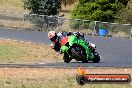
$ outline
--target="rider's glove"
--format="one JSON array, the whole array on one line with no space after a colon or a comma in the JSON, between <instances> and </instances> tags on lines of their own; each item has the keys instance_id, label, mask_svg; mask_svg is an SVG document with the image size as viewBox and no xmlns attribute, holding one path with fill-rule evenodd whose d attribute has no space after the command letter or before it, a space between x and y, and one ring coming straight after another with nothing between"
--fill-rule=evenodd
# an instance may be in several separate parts
<instances>
[{"instance_id":1,"label":"rider's glove","mask_svg":"<svg viewBox=\"0 0 132 88\"><path fill-rule=\"evenodd\" d=\"M54 48L54 43L50 43L52 44L50 45L53 50Z\"/></svg>"},{"instance_id":2,"label":"rider's glove","mask_svg":"<svg viewBox=\"0 0 132 88\"><path fill-rule=\"evenodd\" d=\"M89 41L89 46L94 47L92 48L96 48L96 45L90 42Z\"/></svg>"}]
</instances>

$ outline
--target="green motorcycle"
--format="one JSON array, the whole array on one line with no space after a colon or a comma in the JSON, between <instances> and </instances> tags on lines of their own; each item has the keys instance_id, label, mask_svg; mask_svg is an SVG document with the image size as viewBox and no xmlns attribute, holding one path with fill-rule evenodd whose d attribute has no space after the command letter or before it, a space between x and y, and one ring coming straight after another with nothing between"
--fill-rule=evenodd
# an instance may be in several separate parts
<instances>
[{"instance_id":1,"label":"green motorcycle","mask_svg":"<svg viewBox=\"0 0 132 88\"><path fill-rule=\"evenodd\" d=\"M76 35L72 35L70 36L66 36L61 38L60 41L61 46L60 51L60 52L64 53L64 54L63 58L65 63L69 63L72 59L75 59L77 61L82 61L84 63L88 63L86 62L92 61L94 63L98 63L100 60L100 56L95 50L96 46L95 48L95 44L94 47L91 45L86 43L83 39L79 39Z\"/></svg>"}]
</instances>

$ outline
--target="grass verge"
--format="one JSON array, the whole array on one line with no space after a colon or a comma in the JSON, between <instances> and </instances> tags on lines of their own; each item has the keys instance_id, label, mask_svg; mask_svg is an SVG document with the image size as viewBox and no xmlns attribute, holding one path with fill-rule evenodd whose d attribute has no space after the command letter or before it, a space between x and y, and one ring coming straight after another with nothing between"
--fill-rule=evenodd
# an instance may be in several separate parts
<instances>
[{"instance_id":1,"label":"grass verge","mask_svg":"<svg viewBox=\"0 0 132 88\"><path fill-rule=\"evenodd\" d=\"M8 40L0 39L0 63L8 63L23 62L36 62L51 61L61 60L62 59L62 55L61 55L57 53L53 50L49 47L51 46L45 45L40 45L25 43L24 42L22 43L10 40Z\"/></svg>"}]
</instances>

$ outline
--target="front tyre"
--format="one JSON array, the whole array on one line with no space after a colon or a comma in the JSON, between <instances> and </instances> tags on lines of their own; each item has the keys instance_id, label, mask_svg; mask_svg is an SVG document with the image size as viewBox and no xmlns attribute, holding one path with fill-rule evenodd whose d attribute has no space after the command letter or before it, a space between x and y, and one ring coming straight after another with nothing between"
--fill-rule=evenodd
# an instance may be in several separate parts
<instances>
[{"instance_id":1,"label":"front tyre","mask_svg":"<svg viewBox=\"0 0 132 88\"><path fill-rule=\"evenodd\" d=\"M63 59L65 63L68 63L72 60L68 57L70 56L66 53L64 53Z\"/></svg>"},{"instance_id":2,"label":"front tyre","mask_svg":"<svg viewBox=\"0 0 132 88\"><path fill-rule=\"evenodd\" d=\"M99 63L100 59L100 55L96 52L94 52L94 58L93 63Z\"/></svg>"}]
</instances>

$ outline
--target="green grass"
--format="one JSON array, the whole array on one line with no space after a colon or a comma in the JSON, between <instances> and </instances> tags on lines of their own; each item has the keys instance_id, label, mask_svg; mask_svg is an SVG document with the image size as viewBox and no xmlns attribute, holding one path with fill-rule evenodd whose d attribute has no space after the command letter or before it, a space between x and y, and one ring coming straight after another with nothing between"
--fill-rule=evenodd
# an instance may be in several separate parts
<instances>
[{"instance_id":1,"label":"green grass","mask_svg":"<svg viewBox=\"0 0 132 88\"><path fill-rule=\"evenodd\" d=\"M27 52L28 55L27 51L24 51L26 50L19 48L21 47L17 47L13 45L0 44L0 62L4 62L2 61L7 62L11 62L9 61L14 62L15 61L19 61L20 58L25 56Z\"/></svg>"},{"instance_id":2,"label":"green grass","mask_svg":"<svg viewBox=\"0 0 132 88\"><path fill-rule=\"evenodd\" d=\"M35 62L50 61L57 61L62 59L62 55L61 55L57 53L47 45L41 45L31 44L24 42L26 43L17 42L13 41L3 40L0 39L0 63L9 63L24 62ZM46 50L48 51L45 51Z\"/></svg>"}]
</instances>

